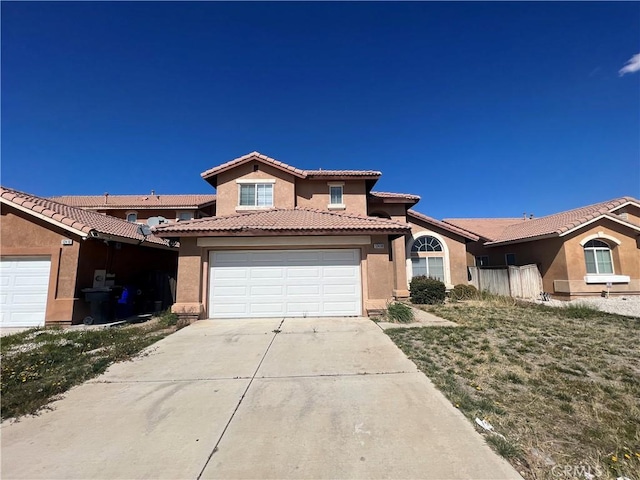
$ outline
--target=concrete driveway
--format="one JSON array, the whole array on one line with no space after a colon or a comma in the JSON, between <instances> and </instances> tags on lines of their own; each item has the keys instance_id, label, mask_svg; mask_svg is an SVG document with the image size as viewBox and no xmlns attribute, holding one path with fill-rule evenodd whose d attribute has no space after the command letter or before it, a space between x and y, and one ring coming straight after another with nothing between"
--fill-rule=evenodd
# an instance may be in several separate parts
<instances>
[{"instance_id":1,"label":"concrete driveway","mask_svg":"<svg viewBox=\"0 0 640 480\"><path fill-rule=\"evenodd\" d=\"M373 322L367 319L275 319L255 320L200 321L155 344L144 357L112 366L105 374L74 389L41 415L2 425L2 478L101 479L318 478L520 479L511 465L493 453L473 427L432 385Z\"/></svg>"}]
</instances>

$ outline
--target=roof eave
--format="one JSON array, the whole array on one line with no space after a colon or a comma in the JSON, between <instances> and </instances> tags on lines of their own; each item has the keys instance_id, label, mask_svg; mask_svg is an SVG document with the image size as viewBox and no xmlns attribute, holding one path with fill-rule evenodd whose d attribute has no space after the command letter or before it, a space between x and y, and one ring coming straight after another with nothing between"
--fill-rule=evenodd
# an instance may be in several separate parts
<instances>
[{"instance_id":1,"label":"roof eave","mask_svg":"<svg viewBox=\"0 0 640 480\"><path fill-rule=\"evenodd\" d=\"M508 245L512 244L523 243L545 239L559 237L558 232L555 232L547 234L534 236L530 237L515 239L504 241L496 241L488 242L484 243L484 246L489 247Z\"/></svg>"}]
</instances>

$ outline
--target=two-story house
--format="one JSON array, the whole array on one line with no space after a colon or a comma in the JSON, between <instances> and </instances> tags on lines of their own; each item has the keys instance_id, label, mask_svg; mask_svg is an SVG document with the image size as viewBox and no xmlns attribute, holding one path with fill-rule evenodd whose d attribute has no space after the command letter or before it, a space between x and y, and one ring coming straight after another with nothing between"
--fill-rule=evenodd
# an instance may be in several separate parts
<instances>
[{"instance_id":1,"label":"two-story house","mask_svg":"<svg viewBox=\"0 0 640 480\"><path fill-rule=\"evenodd\" d=\"M93 211L129 221L133 223L147 223L150 218L155 218L168 223L196 219L215 215L216 195L212 194L157 194L152 190L150 194L130 195L111 195L107 193L99 195L59 196L49 198L51 200L74 207Z\"/></svg>"},{"instance_id":2,"label":"two-story house","mask_svg":"<svg viewBox=\"0 0 640 480\"><path fill-rule=\"evenodd\" d=\"M367 170L302 170L261 154L254 152L202 172L202 177L216 189L216 216L154 227L154 233L161 237L180 241L176 303L172 310L183 317L199 318L297 317L314 316L360 316L385 307L391 299L408 297L408 281L415 275L428 275L443 280L448 287L467 281L465 242L478 240L476 235L409 209L420 200L416 195L376 192L372 190L382 172Z\"/></svg>"}]
</instances>

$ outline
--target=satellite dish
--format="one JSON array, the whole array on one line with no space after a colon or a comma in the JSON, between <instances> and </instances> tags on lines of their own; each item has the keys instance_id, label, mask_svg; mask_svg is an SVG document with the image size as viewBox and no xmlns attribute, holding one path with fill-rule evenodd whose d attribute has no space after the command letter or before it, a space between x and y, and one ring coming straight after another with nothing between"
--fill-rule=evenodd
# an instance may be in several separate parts
<instances>
[{"instance_id":1,"label":"satellite dish","mask_svg":"<svg viewBox=\"0 0 640 480\"><path fill-rule=\"evenodd\" d=\"M147 225L150 227L156 226L160 224L160 218L163 218L161 217L149 217L147 221Z\"/></svg>"},{"instance_id":2,"label":"satellite dish","mask_svg":"<svg viewBox=\"0 0 640 480\"><path fill-rule=\"evenodd\" d=\"M159 222L159 224L168 223L170 222L166 219L166 218L162 216L158 216L157 218Z\"/></svg>"},{"instance_id":3,"label":"satellite dish","mask_svg":"<svg viewBox=\"0 0 640 480\"><path fill-rule=\"evenodd\" d=\"M145 225L139 225L138 228L138 233L139 233L145 237L146 237L152 234L151 228L149 226Z\"/></svg>"}]
</instances>

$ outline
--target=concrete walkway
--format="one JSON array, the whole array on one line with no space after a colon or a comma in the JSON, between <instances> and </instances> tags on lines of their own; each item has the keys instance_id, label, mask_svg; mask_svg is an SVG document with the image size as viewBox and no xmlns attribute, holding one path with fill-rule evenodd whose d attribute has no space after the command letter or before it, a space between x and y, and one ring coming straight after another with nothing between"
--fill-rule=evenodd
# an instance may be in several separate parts
<instances>
[{"instance_id":1,"label":"concrete walkway","mask_svg":"<svg viewBox=\"0 0 640 480\"><path fill-rule=\"evenodd\" d=\"M449 320L443 319L421 309L410 305L409 306L414 313L414 321L410 323L402 323L378 322L378 325L384 330L395 328L413 328L441 326L444 327L456 327L459 325Z\"/></svg>"},{"instance_id":2,"label":"concrete walkway","mask_svg":"<svg viewBox=\"0 0 640 480\"><path fill-rule=\"evenodd\" d=\"M40 415L2 424L2 478L90 479L201 479L218 478L328 479L353 478L514 479L521 478L509 464L492 452L472 426L430 383L375 324L367 319L201 320L154 345L145 357L112 366L105 374L74 389Z\"/></svg>"}]
</instances>

